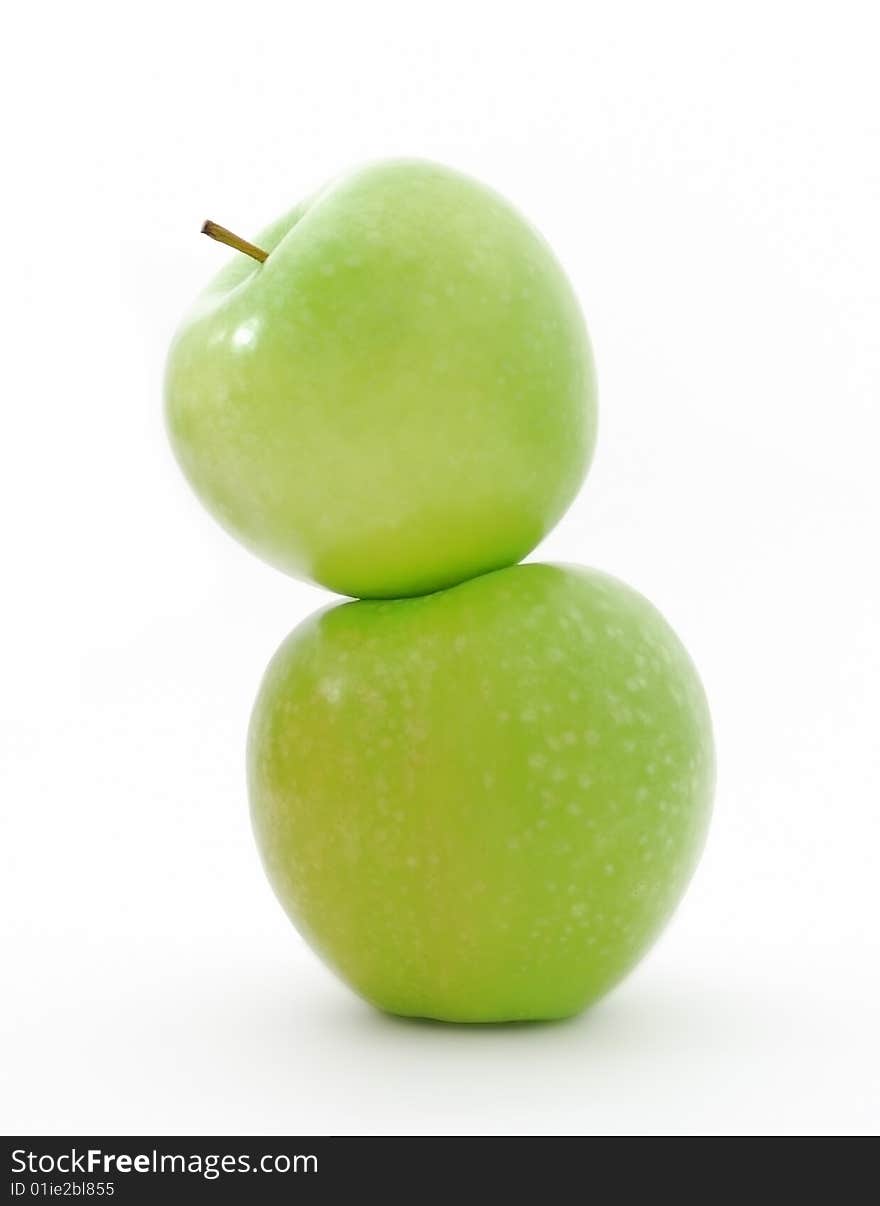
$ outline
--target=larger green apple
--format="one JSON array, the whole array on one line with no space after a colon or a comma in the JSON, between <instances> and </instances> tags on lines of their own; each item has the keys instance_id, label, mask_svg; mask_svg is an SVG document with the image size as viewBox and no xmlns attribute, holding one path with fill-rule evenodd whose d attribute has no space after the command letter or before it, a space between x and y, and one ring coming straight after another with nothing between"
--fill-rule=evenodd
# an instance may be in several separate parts
<instances>
[{"instance_id":1,"label":"larger green apple","mask_svg":"<svg viewBox=\"0 0 880 1206\"><path fill-rule=\"evenodd\" d=\"M474 1022L556 1018L574 1014L612 986L642 955L678 902L699 856L710 811L714 769L710 720L702 688L688 655L658 612L633 590L597 572L532 563L499 571L437 594L407 601L343 603L308 619L283 644L268 669L254 709L249 740L249 783L255 835L273 887L296 926L346 981L369 1001L393 1013Z\"/></svg>"},{"instance_id":2,"label":"larger green apple","mask_svg":"<svg viewBox=\"0 0 880 1206\"><path fill-rule=\"evenodd\" d=\"M174 340L167 365L166 404L171 441L185 473L205 504L232 533L271 563L349 596L394 597L424 593L520 560L554 525L578 490L592 453L596 424L594 367L582 316L567 279L546 243L504 200L480 184L434 163L397 161L368 167L329 187L276 222L255 240L269 256L263 264L238 253L209 286Z\"/></svg>"}]
</instances>

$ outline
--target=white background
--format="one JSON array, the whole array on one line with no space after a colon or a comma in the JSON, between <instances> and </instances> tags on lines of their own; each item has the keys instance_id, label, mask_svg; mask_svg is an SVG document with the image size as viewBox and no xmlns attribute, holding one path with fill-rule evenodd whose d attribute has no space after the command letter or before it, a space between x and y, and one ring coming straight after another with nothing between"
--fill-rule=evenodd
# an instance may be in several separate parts
<instances>
[{"instance_id":1,"label":"white background","mask_svg":"<svg viewBox=\"0 0 880 1206\"><path fill-rule=\"evenodd\" d=\"M880 1128L880 572L878 566L880 401L880 96L874 4L550 3L215 3L19 5L4 38L3 330L1 776L2 1130L30 1133L869 1132ZM430 156L480 176L510 197L546 234L572 275L591 327L601 382L601 433L594 467L579 500L534 556L592 563L633 583L664 611L691 650L706 682L718 731L719 783L711 840L689 895L664 939L621 988L581 1019L562 1025L492 1029L401 1023L371 1012L323 969L286 922L265 884L248 828L242 749L250 705L265 663L286 632L327 597L268 568L230 541L191 497L165 442L159 391L165 348L182 311L228 253L197 234L206 215L249 234L329 177L368 158L399 154Z\"/></svg>"}]
</instances>

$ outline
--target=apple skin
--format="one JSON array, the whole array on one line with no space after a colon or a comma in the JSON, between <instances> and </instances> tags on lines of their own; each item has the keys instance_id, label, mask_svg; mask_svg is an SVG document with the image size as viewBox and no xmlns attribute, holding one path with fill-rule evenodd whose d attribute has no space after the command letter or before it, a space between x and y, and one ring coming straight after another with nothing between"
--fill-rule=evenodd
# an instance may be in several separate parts
<instances>
[{"instance_id":1,"label":"apple skin","mask_svg":"<svg viewBox=\"0 0 880 1206\"><path fill-rule=\"evenodd\" d=\"M250 723L248 767L252 820L261 856L277 896L300 932L354 990L384 1011L458 1022L495 1022L562 1018L576 1013L612 987L644 953L678 903L698 859L710 814L714 775L713 740L705 696L690 657L659 613L638 593L599 572L563 566L529 564L501 570L428 597L342 604L308 618L285 640L266 672Z\"/></svg>"},{"instance_id":2,"label":"apple skin","mask_svg":"<svg viewBox=\"0 0 880 1206\"><path fill-rule=\"evenodd\" d=\"M166 369L166 415L171 442L183 471L208 509L243 543L277 567L343 594L359 597L399 597L429 592L520 560L551 529L576 494L591 458L596 432L596 388L591 350L579 306L564 274L546 243L506 202L483 185L436 164L396 160L364 168L315 195L254 240L271 254L263 265L238 252L203 294L173 341Z\"/></svg>"}]
</instances>

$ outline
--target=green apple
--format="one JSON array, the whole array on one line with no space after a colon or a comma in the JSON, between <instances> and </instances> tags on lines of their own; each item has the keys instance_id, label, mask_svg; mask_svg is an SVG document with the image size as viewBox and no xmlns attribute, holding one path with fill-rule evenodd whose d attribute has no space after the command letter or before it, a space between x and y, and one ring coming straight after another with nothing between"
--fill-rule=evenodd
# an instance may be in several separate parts
<instances>
[{"instance_id":1,"label":"green apple","mask_svg":"<svg viewBox=\"0 0 880 1206\"><path fill-rule=\"evenodd\" d=\"M520 560L562 515L582 482L594 446L596 417L594 369L587 334L572 288L546 243L504 200L477 182L430 162L394 161L365 168L323 190L258 236L266 262L236 254L203 294L172 343L166 374L166 408L171 441L184 472L207 507L240 540L276 566L350 596L393 597L425 593Z\"/></svg>"},{"instance_id":2,"label":"green apple","mask_svg":"<svg viewBox=\"0 0 880 1206\"><path fill-rule=\"evenodd\" d=\"M710 813L714 766L710 718L698 676L685 650L659 613L638 593L601 573L570 567L530 564L504 569L436 594L415 599L343 603L307 619L283 644L269 666L255 705L249 737L249 784L254 831L271 883L296 927L361 996L392 1013L472 1023L557 1018L575 1014L617 982L645 951L678 903L698 858Z\"/></svg>"}]
</instances>

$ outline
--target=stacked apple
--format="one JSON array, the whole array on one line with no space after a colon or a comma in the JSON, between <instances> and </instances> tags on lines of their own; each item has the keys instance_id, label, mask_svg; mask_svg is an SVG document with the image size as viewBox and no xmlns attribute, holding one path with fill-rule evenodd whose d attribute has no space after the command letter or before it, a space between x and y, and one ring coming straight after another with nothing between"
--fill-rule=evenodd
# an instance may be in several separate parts
<instances>
[{"instance_id":1,"label":"stacked apple","mask_svg":"<svg viewBox=\"0 0 880 1206\"><path fill-rule=\"evenodd\" d=\"M310 617L290 634L270 663L254 708L248 744L249 789L255 833L272 886L298 929L358 993L394 1013L474 1022L556 1018L576 1013L615 983L643 953L679 900L698 858L710 812L714 767L710 718L696 671L672 630L643 596L597 571L545 564L516 565L557 522L582 483L596 439L596 389L590 346L577 301L557 261L539 235L500 197L475 182L438 165L406 161L372 165L317 193L248 244L211 224L208 231L241 251L205 291L171 346L166 381L168 428L181 467L206 505L231 532L270 563L361 601L341 603Z\"/></svg>"}]
</instances>

